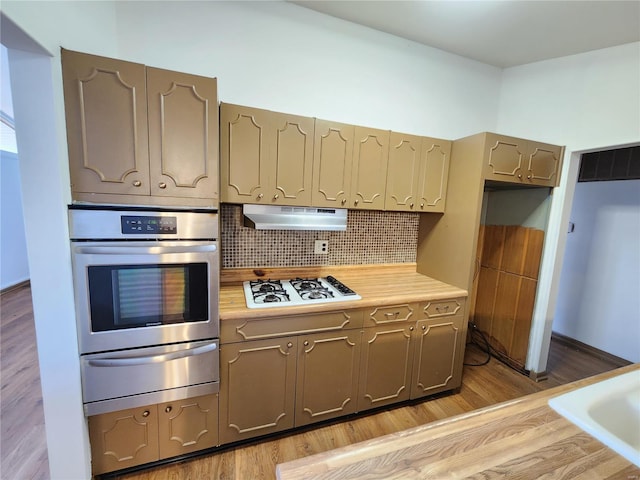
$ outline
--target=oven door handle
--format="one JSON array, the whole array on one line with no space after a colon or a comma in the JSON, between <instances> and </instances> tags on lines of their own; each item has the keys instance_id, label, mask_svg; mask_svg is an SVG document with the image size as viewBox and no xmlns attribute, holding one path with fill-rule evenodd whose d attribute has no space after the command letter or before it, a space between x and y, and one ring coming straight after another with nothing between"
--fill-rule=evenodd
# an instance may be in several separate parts
<instances>
[{"instance_id":1,"label":"oven door handle","mask_svg":"<svg viewBox=\"0 0 640 480\"><path fill-rule=\"evenodd\" d=\"M217 349L217 342L190 349L182 350L156 355L120 358L96 358L88 360L89 365L97 367L110 367L125 366L142 365L166 362L172 360L179 359L211 352Z\"/></svg>"},{"instance_id":2,"label":"oven door handle","mask_svg":"<svg viewBox=\"0 0 640 480\"><path fill-rule=\"evenodd\" d=\"M214 244L205 244L207 245L175 246L150 246L146 247L124 246L80 246L75 249L76 253L85 254L104 254L111 255L134 254L147 254L154 255L158 254L181 253L215 252L218 247Z\"/></svg>"}]
</instances>

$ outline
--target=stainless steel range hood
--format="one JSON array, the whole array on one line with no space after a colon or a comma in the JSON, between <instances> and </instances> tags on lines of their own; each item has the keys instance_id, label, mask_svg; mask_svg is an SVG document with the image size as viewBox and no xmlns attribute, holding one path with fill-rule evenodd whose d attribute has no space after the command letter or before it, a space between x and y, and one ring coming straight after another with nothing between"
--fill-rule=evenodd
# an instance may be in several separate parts
<instances>
[{"instance_id":1,"label":"stainless steel range hood","mask_svg":"<svg viewBox=\"0 0 640 480\"><path fill-rule=\"evenodd\" d=\"M309 207L276 206L243 204L244 225L260 230L311 230L334 231L346 231L347 223L347 209L341 209Z\"/></svg>"}]
</instances>

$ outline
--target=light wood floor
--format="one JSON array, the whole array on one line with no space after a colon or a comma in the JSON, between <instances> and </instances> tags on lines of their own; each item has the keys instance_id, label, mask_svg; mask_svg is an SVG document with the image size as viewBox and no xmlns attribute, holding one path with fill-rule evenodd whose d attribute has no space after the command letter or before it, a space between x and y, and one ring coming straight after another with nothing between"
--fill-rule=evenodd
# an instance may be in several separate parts
<instances>
[{"instance_id":1,"label":"light wood floor","mask_svg":"<svg viewBox=\"0 0 640 480\"><path fill-rule=\"evenodd\" d=\"M472 410L614 369L622 364L610 359L601 359L553 340L548 365L549 379L537 383L492 358L487 365L474 367L465 365L462 386L459 393L440 396L429 400L332 423L305 430L219 451L179 463L112 477L121 480L198 480L203 479L236 480L275 480L275 464L354 443ZM1 434L0 445L0 480L49 479L41 395L31 303L30 288L27 286L1 294L0 362L1 366L0 415ZM478 363L484 359L484 353L472 344L467 349L465 362Z\"/></svg>"}]
</instances>

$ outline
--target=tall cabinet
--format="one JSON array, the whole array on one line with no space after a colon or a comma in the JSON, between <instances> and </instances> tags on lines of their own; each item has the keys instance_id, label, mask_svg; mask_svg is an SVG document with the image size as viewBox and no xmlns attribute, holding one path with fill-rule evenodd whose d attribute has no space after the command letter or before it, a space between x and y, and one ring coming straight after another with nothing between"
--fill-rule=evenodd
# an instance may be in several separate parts
<instances>
[{"instance_id":1,"label":"tall cabinet","mask_svg":"<svg viewBox=\"0 0 640 480\"><path fill-rule=\"evenodd\" d=\"M61 50L72 197L75 201L104 203L204 207L218 207L218 189L218 108L216 79L148 67L141 64L65 50Z\"/></svg>"},{"instance_id":2,"label":"tall cabinet","mask_svg":"<svg viewBox=\"0 0 640 480\"><path fill-rule=\"evenodd\" d=\"M478 245L483 217L483 202L489 189L544 189L545 195L549 196L550 188L558 185L564 147L488 133L482 133L454 141L452 147L445 216L422 215L420 220L417 259L419 272L472 292L477 291L475 298L471 298L465 314L465 322L469 317L469 311L477 312L480 302L487 302L487 286L477 284L478 278L489 278L483 274ZM521 279L508 285L504 281L501 288L493 289L492 305L499 305L503 299L507 303L522 298L522 308L516 304L512 310L520 317L531 317L535 295L528 282L523 289ZM520 352L526 351L529 333L527 329L518 328L520 339L515 341ZM509 327L503 325L493 325L499 331ZM511 276L505 275L503 279L514 280ZM502 292L500 298L495 293L496 289ZM515 296L521 291L522 296Z\"/></svg>"}]
</instances>

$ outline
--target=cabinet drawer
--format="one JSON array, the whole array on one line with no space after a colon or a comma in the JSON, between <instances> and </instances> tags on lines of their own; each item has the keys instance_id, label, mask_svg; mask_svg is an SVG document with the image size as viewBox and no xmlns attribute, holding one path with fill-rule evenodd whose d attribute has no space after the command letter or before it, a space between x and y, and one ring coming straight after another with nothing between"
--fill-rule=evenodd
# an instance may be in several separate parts
<instances>
[{"instance_id":1,"label":"cabinet drawer","mask_svg":"<svg viewBox=\"0 0 640 480\"><path fill-rule=\"evenodd\" d=\"M365 322L365 326L379 325L403 322L414 319L414 315L417 310L417 304L399 304L397 305L393 305L374 308L369 312Z\"/></svg>"},{"instance_id":2,"label":"cabinet drawer","mask_svg":"<svg viewBox=\"0 0 640 480\"><path fill-rule=\"evenodd\" d=\"M221 322L221 343L231 343L241 341L254 340L312 333L337 330L361 328L363 324L363 311L355 309L317 314L270 318L229 320Z\"/></svg>"},{"instance_id":3,"label":"cabinet drawer","mask_svg":"<svg viewBox=\"0 0 640 480\"><path fill-rule=\"evenodd\" d=\"M442 300L427 302L421 304L421 310L427 318L434 318L446 316L451 316L459 314L462 314L464 303L464 299L452 299L450 300Z\"/></svg>"}]
</instances>

